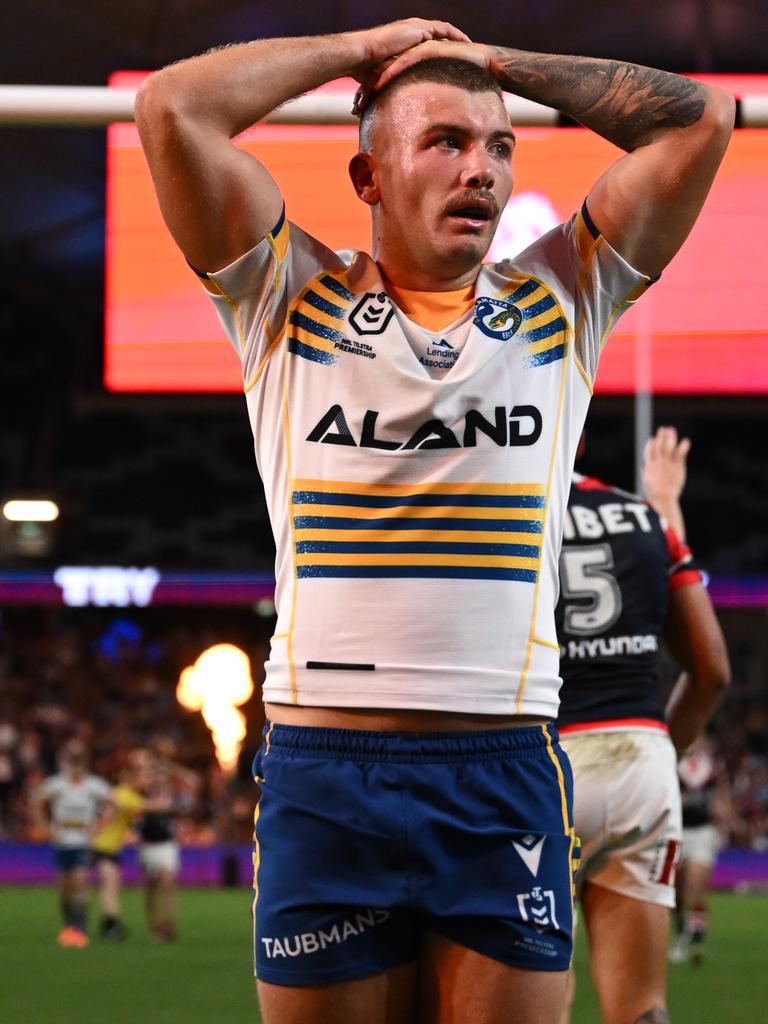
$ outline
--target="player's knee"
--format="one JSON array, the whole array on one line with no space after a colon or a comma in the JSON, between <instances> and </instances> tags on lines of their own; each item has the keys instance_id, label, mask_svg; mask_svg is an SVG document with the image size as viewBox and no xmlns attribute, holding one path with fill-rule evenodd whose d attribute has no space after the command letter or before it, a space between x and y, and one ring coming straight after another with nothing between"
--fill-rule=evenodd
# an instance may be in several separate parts
<instances>
[{"instance_id":1,"label":"player's knee","mask_svg":"<svg viewBox=\"0 0 768 1024\"><path fill-rule=\"evenodd\" d=\"M666 1007L654 1006L635 1020L635 1024L669 1024L670 1019Z\"/></svg>"}]
</instances>

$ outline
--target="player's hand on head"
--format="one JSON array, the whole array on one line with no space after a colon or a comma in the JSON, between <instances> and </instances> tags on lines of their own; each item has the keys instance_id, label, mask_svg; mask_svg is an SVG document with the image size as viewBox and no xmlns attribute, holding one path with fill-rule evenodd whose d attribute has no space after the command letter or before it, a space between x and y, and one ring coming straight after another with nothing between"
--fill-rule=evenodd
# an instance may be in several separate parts
<instances>
[{"instance_id":1,"label":"player's hand on head","mask_svg":"<svg viewBox=\"0 0 768 1024\"><path fill-rule=\"evenodd\" d=\"M671 500L678 501L685 485L687 473L687 458L691 444L688 438L679 439L677 430L670 426L658 427L656 432L646 443L644 451L644 461L642 474L644 487L652 504L662 503Z\"/></svg>"},{"instance_id":2,"label":"player's hand on head","mask_svg":"<svg viewBox=\"0 0 768 1024\"><path fill-rule=\"evenodd\" d=\"M459 42L469 42L469 38L459 29L447 22L414 18L410 18L379 26L359 33L363 38L363 47L364 59L354 76L361 80L375 67L392 58L418 45L431 40L447 40Z\"/></svg>"},{"instance_id":3,"label":"player's hand on head","mask_svg":"<svg viewBox=\"0 0 768 1024\"><path fill-rule=\"evenodd\" d=\"M364 59L351 74L362 84L355 97L352 114L360 115L368 104L370 97L388 68L405 53L433 42L447 42L460 45L467 44L472 45L467 35L447 22L412 18L385 25L356 34L364 36Z\"/></svg>"},{"instance_id":4,"label":"player's hand on head","mask_svg":"<svg viewBox=\"0 0 768 1024\"><path fill-rule=\"evenodd\" d=\"M381 89L390 81L411 66L429 58L451 58L469 61L485 68L490 68L493 53L492 49L484 44L474 43L465 38L461 40L433 38L418 44L401 53L388 62L375 84L373 89Z\"/></svg>"}]
</instances>

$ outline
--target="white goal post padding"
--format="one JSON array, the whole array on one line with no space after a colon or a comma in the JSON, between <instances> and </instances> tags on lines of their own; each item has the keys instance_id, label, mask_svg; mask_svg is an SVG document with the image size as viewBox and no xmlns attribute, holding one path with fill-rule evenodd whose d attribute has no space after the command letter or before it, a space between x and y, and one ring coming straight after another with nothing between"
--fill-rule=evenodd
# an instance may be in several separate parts
<instances>
[{"instance_id":1,"label":"white goal post padding","mask_svg":"<svg viewBox=\"0 0 768 1024\"><path fill-rule=\"evenodd\" d=\"M0 124L93 126L134 120L133 110L136 90L87 86L28 86L0 85ZM304 95L281 106L267 119L271 124L354 124L358 120L350 113L354 94L350 92L323 92ZM559 115L552 108L514 96L506 96L505 101L513 124L519 126L555 126ZM741 124L745 127L768 127L768 96L741 96Z\"/></svg>"}]
</instances>

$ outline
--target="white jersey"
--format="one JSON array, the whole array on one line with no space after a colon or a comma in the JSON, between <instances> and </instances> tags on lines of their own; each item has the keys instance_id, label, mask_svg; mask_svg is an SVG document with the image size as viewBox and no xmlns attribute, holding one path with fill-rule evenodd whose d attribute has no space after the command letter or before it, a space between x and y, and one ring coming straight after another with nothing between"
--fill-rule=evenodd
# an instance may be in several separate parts
<instances>
[{"instance_id":1,"label":"white jersey","mask_svg":"<svg viewBox=\"0 0 768 1024\"><path fill-rule=\"evenodd\" d=\"M101 803L108 797L112 789L111 785L104 779L95 775L86 775L78 782L73 782L66 774L58 774L45 779L40 788L40 792L48 801L50 809L52 845L61 848L84 848L89 846L90 839L89 832L90 827L95 820Z\"/></svg>"},{"instance_id":2,"label":"white jersey","mask_svg":"<svg viewBox=\"0 0 768 1024\"><path fill-rule=\"evenodd\" d=\"M376 263L365 253L336 254L283 218L267 238L228 267L205 277L228 335L240 353L257 458L275 537L278 622L266 668L265 701L320 706L423 709L505 715L556 716L560 654L552 615L558 594L558 561L570 476L602 344L619 315L650 284L612 249L581 213L539 240L514 260L481 267L470 300L475 307L459 354L437 379L419 356L440 334L426 331L396 308Z\"/></svg>"}]
</instances>

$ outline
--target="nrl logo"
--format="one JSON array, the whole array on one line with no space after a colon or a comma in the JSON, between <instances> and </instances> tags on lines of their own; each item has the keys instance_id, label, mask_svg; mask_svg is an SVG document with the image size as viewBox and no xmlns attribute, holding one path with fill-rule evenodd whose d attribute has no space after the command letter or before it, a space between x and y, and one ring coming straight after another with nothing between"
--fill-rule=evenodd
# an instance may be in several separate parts
<instances>
[{"instance_id":1,"label":"nrl logo","mask_svg":"<svg viewBox=\"0 0 768 1024\"><path fill-rule=\"evenodd\" d=\"M368 335L381 334L386 328L395 311L386 293L382 291L378 293L366 293L355 307L350 316L349 323L359 335Z\"/></svg>"},{"instance_id":2,"label":"nrl logo","mask_svg":"<svg viewBox=\"0 0 768 1024\"><path fill-rule=\"evenodd\" d=\"M476 311L473 323L487 336L497 341L506 341L516 333L522 322L522 314L516 306L505 300L486 297L476 299Z\"/></svg>"}]
</instances>

